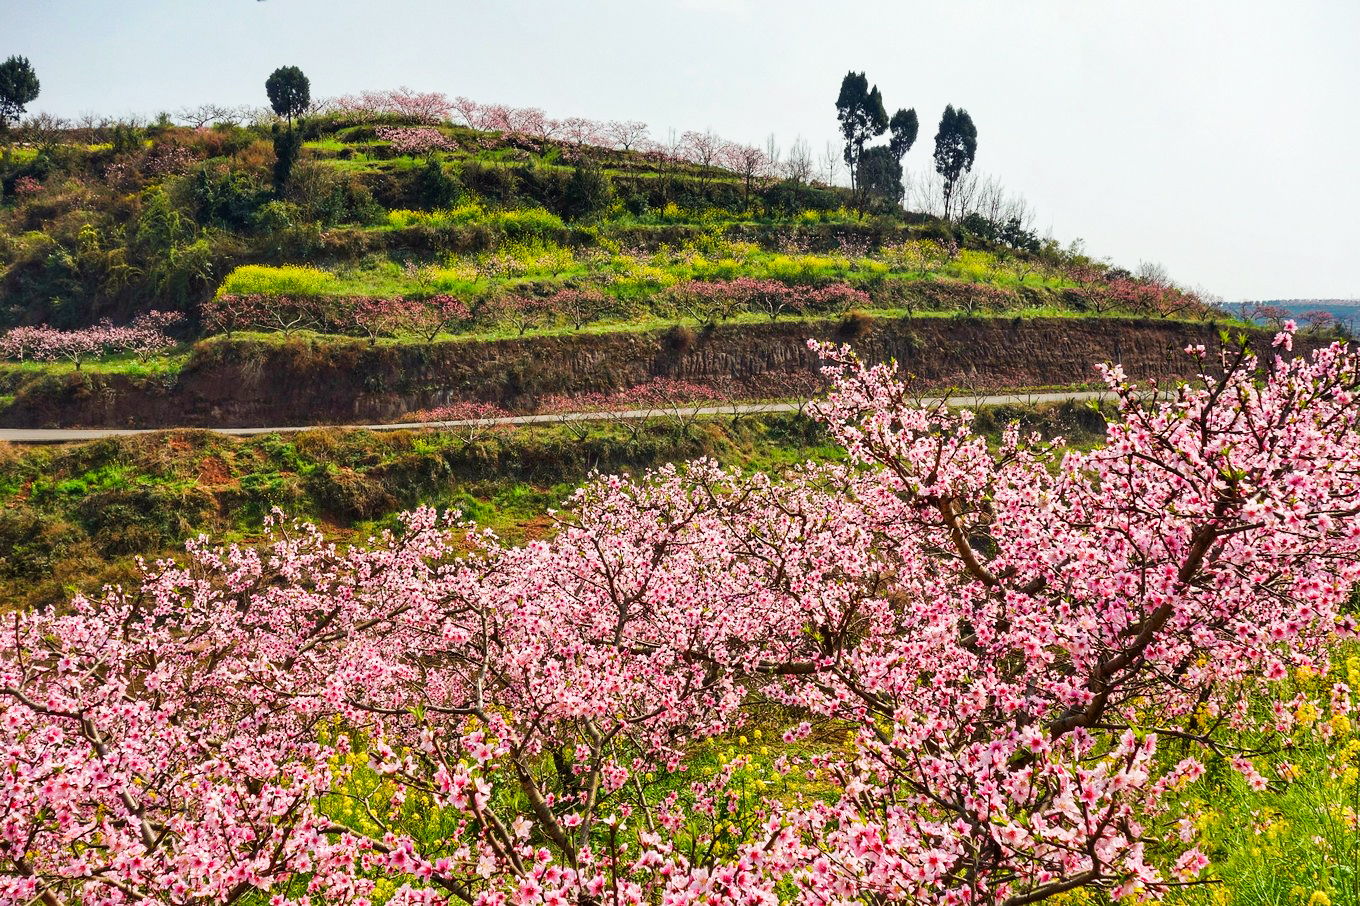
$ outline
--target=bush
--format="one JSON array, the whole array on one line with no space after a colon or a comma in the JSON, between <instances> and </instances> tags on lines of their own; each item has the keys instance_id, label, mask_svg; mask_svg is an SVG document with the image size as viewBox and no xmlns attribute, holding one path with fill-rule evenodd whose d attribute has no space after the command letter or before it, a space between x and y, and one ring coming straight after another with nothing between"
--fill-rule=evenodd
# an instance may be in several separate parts
<instances>
[{"instance_id":1,"label":"bush","mask_svg":"<svg viewBox=\"0 0 1360 906\"><path fill-rule=\"evenodd\" d=\"M268 192L245 172L218 166L204 165L191 176L190 189L197 221L205 225L211 224L229 229L247 229L253 224L257 210L268 198Z\"/></svg>"},{"instance_id":2,"label":"bush","mask_svg":"<svg viewBox=\"0 0 1360 906\"><path fill-rule=\"evenodd\" d=\"M873 318L865 312L859 311L851 311L844 316L839 323L837 333L839 337L849 340L862 338L871 331L873 324Z\"/></svg>"},{"instance_id":3,"label":"bush","mask_svg":"<svg viewBox=\"0 0 1360 906\"><path fill-rule=\"evenodd\" d=\"M485 164L476 160L468 160L462 165L460 180L462 184L491 203L502 204L513 202L517 195L518 180L514 170L506 167Z\"/></svg>"},{"instance_id":4,"label":"bush","mask_svg":"<svg viewBox=\"0 0 1360 906\"><path fill-rule=\"evenodd\" d=\"M591 218L607 210L613 200L613 190L608 176L597 167L588 162L575 167L567 184L560 211L563 217L570 221Z\"/></svg>"},{"instance_id":5,"label":"bush","mask_svg":"<svg viewBox=\"0 0 1360 906\"><path fill-rule=\"evenodd\" d=\"M450 207L457 201L460 191L459 183L445 169L438 159L431 155L415 176L415 189L422 207L431 210Z\"/></svg>"}]
</instances>

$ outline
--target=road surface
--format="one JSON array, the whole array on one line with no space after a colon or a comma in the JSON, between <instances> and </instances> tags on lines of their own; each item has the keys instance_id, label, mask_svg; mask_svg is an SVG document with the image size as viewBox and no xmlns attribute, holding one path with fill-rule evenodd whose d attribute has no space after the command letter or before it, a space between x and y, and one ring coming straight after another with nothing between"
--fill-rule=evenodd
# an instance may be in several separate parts
<instances>
[{"instance_id":1,"label":"road surface","mask_svg":"<svg viewBox=\"0 0 1360 906\"><path fill-rule=\"evenodd\" d=\"M716 415L721 416L797 411L800 407L793 403L752 403L692 407L640 409L607 413L587 412L513 416L491 419L439 422L413 422L361 425L248 427L123 429L0 429L0 441L18 444L58 444L132 435L184 430L209 430L223 435L248 436L277 433L291 433L335 428L380 431L505 424L520 425L577 421L652 418L674 413L690 416ZM1069 391L1065 392L1020 392L988 395L954 396L948 398L950 405L959 408L998 405L1030 405L1054 402L1106 399L1111 395L1106 391ZM941 397L927 397L920 400L923 405L933 405L944 401Z\"/></svg>"}]
</instances>

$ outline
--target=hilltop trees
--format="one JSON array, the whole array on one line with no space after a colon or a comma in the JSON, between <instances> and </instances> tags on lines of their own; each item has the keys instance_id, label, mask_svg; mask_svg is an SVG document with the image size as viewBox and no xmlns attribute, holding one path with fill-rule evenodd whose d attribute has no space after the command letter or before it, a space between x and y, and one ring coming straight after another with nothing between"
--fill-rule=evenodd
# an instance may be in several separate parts
<instances>
[{"instance_id":1,"label":"hilltop trees","mask_svg":"<svg viewBox=\"0 0 1360 906\"><path fill-rule=\"evenodd\" d=\"M28 104L38 97L40 84L32 67L26 57L12 56L0 65L0 136L4 144L4 162L9 163L11 153L10 132L11 121L17 122Z\"/></svg>"},{"instance_id":2,"label":"hilltop trees","mask_svg":"<svg viewBox=\"0 0 1360 906\"><path fill-rule=\"evenodd\" d=\"M844 77L836 103L837 116L845 143L843 157L851 173L853 191L857 191L859 162L866 142L881 135L888 129L889 120L877 85L870 89L865 73L851 71Z\"/></svg>"},{"instance_id":3,"label":"hilltop trees","mask_svg":"<svg viewBox=\"0 0 1360 906\"><path fill-rule=\"evenodd\" d=\"M971 169L975 157L977 144L977 131L967 111L961 108L956 111L950 104L946 106L935 139L934 161L936 170L943 180L944 210L944 219L949 220L955 190L961 177Z\"/></svg>"},{"instance_id":4,"label":"hilltop trees","mask_svg":"<svg viewBox=\"0 0 1360 906\"><path fill-rule=\"evenodd\" d=\"M903 193L901 160L915 142L918 130L918 120L914 109L900 109L889 119L878 86L869 87L865 74L851 71L844 77L836 103L837 114L845 144L842 156L850 171L853 193L887 199L895 204L901 201ZM890 130L891 134L888 145L882 148L865 148L866 142Z\"/></svg>"}]
</instances>

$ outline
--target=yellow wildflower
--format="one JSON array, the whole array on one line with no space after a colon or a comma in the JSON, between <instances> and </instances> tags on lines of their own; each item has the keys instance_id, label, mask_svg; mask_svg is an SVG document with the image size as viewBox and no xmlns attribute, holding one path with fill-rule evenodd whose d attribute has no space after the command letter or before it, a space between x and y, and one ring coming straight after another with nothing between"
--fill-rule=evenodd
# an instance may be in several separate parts
<instances>
[{"instance_id":1,"label":"yellow wildflower","mask_svg":"<svg viewBox=\"0 0 1360 906\"><path fill-rule=\"evenodd\" d=\"M1349 718L1345 715L1339 714L1333 714L1330 720L1333 732L1336 736L1343 737L1349 735L1351 731L1351 726Z\"/></svg>"},{"instance_id":2,"label":"yellow wildflower","mask_svg":"<svg viewBox=\"0 0 1360 906\"><path fill-rule=\"evenodd\" d=\"M1309 702L1304 702L1295 710L1295 718L1299 725L1305 728L1312 726L1318 716L1318 712L1315 706Z\"/></svg>"}]
</instances>

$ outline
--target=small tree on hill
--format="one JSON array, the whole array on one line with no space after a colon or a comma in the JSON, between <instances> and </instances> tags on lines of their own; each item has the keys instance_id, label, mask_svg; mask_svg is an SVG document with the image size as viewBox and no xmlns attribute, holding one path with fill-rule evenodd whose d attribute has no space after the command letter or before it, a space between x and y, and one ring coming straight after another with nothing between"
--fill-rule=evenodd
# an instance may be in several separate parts
<instances>
[{"instance_id":1,"label":"small tree on hill","mask_svg":"<svg viewBox=\"0 0 1360 906\"><path fill-rule=\"evenodd\" d=\"M977 131L967 111L961 108L956 111L951 105L947 105L941 120L935 140L934 162L936 170L943 180L944 208L945 219L949 220L954 192L960 178L971 169L975 156L977 144Z\"/></svg>"},{"instance_id":2,"label":"small tree on hill","mask_svg":"<svg viewBox=\"0 0 1360 906\"><path fill-rule=\"evenodd\" d=\"M266 81L266 89L273 112L287 120L288 128L282 131L275 125L273 142L276 158L274 169L274 179L275 191L281 193L288 183L292 169L301 153L301 137L293 128L293 119L300 116L310 107L310 82L297 66L287 66L276 69Z\"/></svg>"},{"instance_id":3,"label":"small tree on hill","mask_svg":"<svg viewBox=\"0 0 1360 906\"><path fill-rule=\"evenodd\" d=\"M28 104L38 97L40 84L32 67L26 58L12 55L0 67L0 138L4 143L3 160L7 165L11 157L10 122L17 122Z\"/></svg>"}]
</instances>

